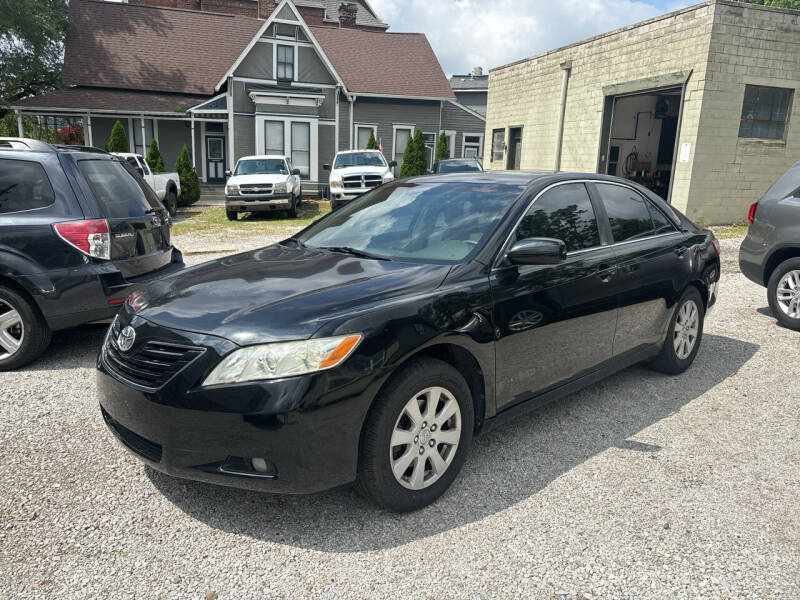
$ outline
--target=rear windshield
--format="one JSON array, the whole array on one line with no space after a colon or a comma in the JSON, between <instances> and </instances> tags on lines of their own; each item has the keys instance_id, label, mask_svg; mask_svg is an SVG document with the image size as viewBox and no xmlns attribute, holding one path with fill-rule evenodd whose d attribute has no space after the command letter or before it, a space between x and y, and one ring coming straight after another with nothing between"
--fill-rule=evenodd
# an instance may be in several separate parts
<instances>
[{"instance_id":1,"label":"rear windshield","mask_svg":"<svg viewBox=\"0 0 800 600\"><path fill-rule=\"evenodd\" d=\"M289 171L283 159L249 159L247 160L240 160L236 168L234 175L262 175L272 174L287 175Z\"/></svg>"},{"instance_id":2,"label":"rear windshield","mask_svg":"<svg viewBox=\"0 0 800 600\"><path fill-rule=\"evenodd\" d=\"M43 208L52 205L55 199L53 189L43 168L39 163L12 159L0 159L0 214Z\"/></svg>"},{"instance_id":3,"label":"rear windshield","mask_svg":"<svg viewBox=\"0 0 800 600\"><path fill-rule=\"evenodd\" d=\"M449 160L440 162L438 166L438 172L441 173L468 172L481 172L482 170L480 164L476 161L472 160L458 161L455 160L451 161Z\"/></svg>"},{"instance_id":4,"label":"rear windshield","mask_svg":"<svg viewBox=\"0 0 800 600\"><path fill-rule=\"evenodd\" d=\"M118 160L98 159L88 159L78 161L78 167L88 184L95 198L100 205L107 218L115 219L145 216L152 208L160 208L159 201L150 187L142 180L134 175L133 169L129 165Z\"/></svg>"},{"instance_id":5,"label":"rear windshield","mask_svg":"<svg viewBox=\"0 0 800 600\"><path fill-rule=\"evenodd\" d=\"M358 166L363 166L386 167L386 162L381 152L354 152L340 155L335 159L334 169L340 169Z\"/></svg>"}]
</instances>

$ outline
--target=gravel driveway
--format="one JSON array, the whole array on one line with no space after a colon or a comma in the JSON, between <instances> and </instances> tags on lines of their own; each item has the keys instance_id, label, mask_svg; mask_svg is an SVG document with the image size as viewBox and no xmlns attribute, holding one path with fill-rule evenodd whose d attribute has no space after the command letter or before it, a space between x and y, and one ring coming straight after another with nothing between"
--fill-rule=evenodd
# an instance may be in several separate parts
<instances>
[{"instance_id":1,"label":"gravel driveway","mask_svg":"<svg viewBox=\"0 0 800 600\"><path fill-rule=\"evenodd\" d=\"M277 497L173 479L148 469L114 443L99 414L92 366L105 329L94 326L57 334L45 358L22 372L0 374L0 595L10 598L423 598L800 598L800 414L797 390L800 334L779 327L768 314L764 290L746 281L735 266L739 240L725 240L721 299L707 320L702 349L692 370L671 379L638 366L477 439L460 477L440 502L417 513L400 516L379 510L347 489L309 497Z\"/></svg>"}]
</instances>

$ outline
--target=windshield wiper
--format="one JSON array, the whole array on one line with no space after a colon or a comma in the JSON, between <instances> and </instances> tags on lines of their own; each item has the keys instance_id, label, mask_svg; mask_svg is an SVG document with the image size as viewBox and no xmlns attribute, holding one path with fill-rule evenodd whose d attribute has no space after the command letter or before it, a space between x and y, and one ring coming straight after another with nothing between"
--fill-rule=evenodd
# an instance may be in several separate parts
<instances>
[{"instance_id":1,"label":"windshield wiper","mask_svg":"<svg viewBox=\"0 0 800 600\"><path fill-rule=\"evenodd\" d=\"M363 258L386 261L392 261L392 258L374 254L361 250L345 246L338 246L334 247L321 247L318 249L339 253L347 254Z\"/></svg>"}]
</instances>

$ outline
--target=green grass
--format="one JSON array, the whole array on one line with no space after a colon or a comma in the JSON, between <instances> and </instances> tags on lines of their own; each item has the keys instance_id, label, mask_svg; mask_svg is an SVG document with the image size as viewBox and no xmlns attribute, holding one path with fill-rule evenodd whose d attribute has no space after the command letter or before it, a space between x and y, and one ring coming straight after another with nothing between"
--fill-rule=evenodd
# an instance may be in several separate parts
<instances>
[{"instance_id":1,"label":"green grass","mask_svg":"<svg viewBox=\"0 0 800 600\"><path fill-rule=\"evenodd\" d=\"M216 233L248 233L283 234L289 229L294 229L307 226L330 211L330 204L326 201L304 200L302 204L298 209L298 217L294 219L289 218L286 211L280 211L261 213L240 213L238 221L228 221L224 206L214 207L191 207L180 209L174 220L172 232L176 235L191 233L211 234Z\"/></svg>"},{"instance_id":2,"label":"green grass","mask_svg":"<svg viewBox=\"0 0 800 600\"><path fill-rule=\"evenodd\" d=\"M726 226L711 227L718 239L731 239L744 237L747 234L748 224L744 222Z\"/></svg>"}]
</instances>

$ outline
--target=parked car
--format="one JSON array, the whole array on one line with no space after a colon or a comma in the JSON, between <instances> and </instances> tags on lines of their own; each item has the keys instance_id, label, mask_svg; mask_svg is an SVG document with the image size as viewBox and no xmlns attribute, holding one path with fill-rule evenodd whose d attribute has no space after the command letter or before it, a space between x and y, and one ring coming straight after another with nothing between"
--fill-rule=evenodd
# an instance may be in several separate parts
<instances>
[{"instance_id":1,"label":"parked car","mask_svg":"<svg viewBox=\"0 0 800 600\"><path fill-rule=\"evenodd\" d=\"M463 172L483 172L482 164L476 158L463 158L459 159L443 159L436 162L434 166L434 173L441 174Z\"/></svg>"},{"instance_id":2,"label":"parked car","mask_svg":"<svg viewBox=\"0 0 800 600\"><path fill-rule=\"evenodd\" d=\"M368 496L394 511L414 510L433 502L451 485L466 457L474 434L643 360L665 373L681 373L691 365L700 347L705 312L715 303L720 270L719 249L712 232L697 227L644 187L605 175L486 173L407 178L375 189L279 244L200 265L136 292L111 326L98 359L99 396L104 420L121 442L154 468L176 476L232 486L288 493L314 492L353 482Z\"/></svg>"},{"instance_id":3,"label":"parked car","mask_svg":"<svg viewBox=\"0 0 800 600\"><path fill-rule=\"evenodd\" d=\"M396 161L387 162L382 152L378 150L354 150L338 152L335 156L332 169L330 164L324 164L322 169L331 171L329 181L329 196L332 211L363 194L383 184L394 180L392 169L397 166Z\"/></svg>"},{"instance_id":4,"label":"parked car","mask_svg":"<svg viewBox=\"0 0 800 600\"><path fill-rule=\"evenodd\" d=\"M279 210L287 210L290 217L295 218L302 198L301 171L293 166L288 158L276 155L249 156L239 159L233 172L226 172L227 180L225 190L227 219L235 221L241 212L261 212Z\"/></svg>"},{"instance_id":5,"label":"parked car","mask_svg":"<svg viewBox=\"0 0 800 600\"><path fill-rule=\"evenodd\" d=\"M0 371L13 369L31 362L47 348L52 331L112 318L128 296L130 287L183 268L182 255L170 243L170 215L152 190L127 162L93 148L57 147L34 140L18 138L0 138Z\"/></svg>"},{"instance_id":6,"label":"parked car","mask_svg":"<svg viewBox=\"0 0 800 600\"><path fill-rule=\"evenodd\" d=\"M130 153L113 153L127 161L134 169L150 186L168 210L171 217L177 215L178 200L181 190L179 176L177 172L171 172L153 173L146 161L141 155Z\"/></svg>"},{"instance_id":7,"label":"parked car","mask_svg":"<svg viewBox=\"0 0 800 600\"><path fill-rule=\"evenodd\" d=\"M741 271L750 280L767 288L767 298L773 314L782 325L800 332L800 162L798 162L770 187L760 200L750 206L748 217L748 232L740 247L739 260Z\"/></svg>"}]
</instances>

